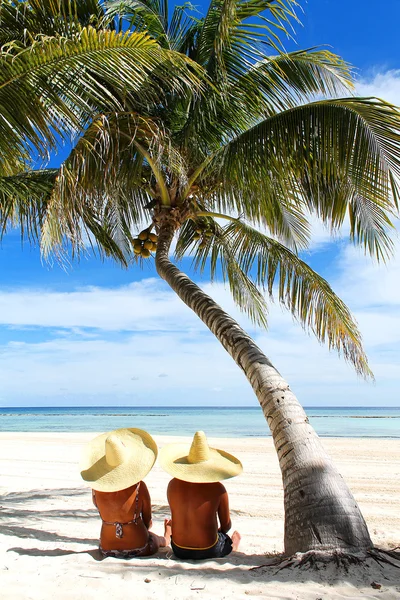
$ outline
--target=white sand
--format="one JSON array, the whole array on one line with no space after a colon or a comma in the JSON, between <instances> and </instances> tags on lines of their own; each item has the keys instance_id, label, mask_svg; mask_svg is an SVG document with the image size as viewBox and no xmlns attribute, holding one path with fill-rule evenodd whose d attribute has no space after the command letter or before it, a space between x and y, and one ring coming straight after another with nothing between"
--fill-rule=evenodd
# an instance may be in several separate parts
<instances>
[{"instance_id":1,"label":"white sand","mask_svg":"<svg viewBox=\"0 0 400 600\"><path fill-rule=\"evenodd\" d=\"M269 555L283 551L283 495L279 469L271 438L210 440L211 444L236 454L244 464L244 475L224 483L229 491L233 526L243 534L240 551L220 560L182 563L172 557L171 550L164 550L155 557L125 561L110 558L100 561L97 549L100 521L91 501L90 491L81 482L77 465L82 444L95 434L37 433L0 433L0 599L81 599L164 598L169 600L243 598L253 597L315 600L329 598L378 598L386 600L400 598L400 569L382 567L370 559L364 567L351 567L348 574L331 566L318 572L295 568L279 570L271 567L250 571L251 567L265 564ZM324 443L352 490L366 519L374 543L386 549L400 545L400 440L344 439L325 439ZM157 465L145 480L152 496L154 531L161 534L164 515L169 515L165 492L169 477ZM155 436L159 447L178 438ZM370 587L373 580L383 585L379 591Z\"/></svg>"}]
</instances>

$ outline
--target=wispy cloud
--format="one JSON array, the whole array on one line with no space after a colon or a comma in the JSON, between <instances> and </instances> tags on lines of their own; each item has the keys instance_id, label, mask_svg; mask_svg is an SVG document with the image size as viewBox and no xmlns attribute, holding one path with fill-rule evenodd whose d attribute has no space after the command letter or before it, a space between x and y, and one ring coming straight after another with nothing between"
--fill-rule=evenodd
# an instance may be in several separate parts
<instances>
[{"instance_id":1,"label":"wispy cloud","mask_svg":"<svg viewBox=\"0 0 400 600\"><path fill-rule=\"evenodd\" d=\"M0 294L1 318L3 323L37 326L38 339L28 342L15 341L16 328L9 331L8 340L1 348L0 386L4 397L20 400L33 396L53 396L54 400L68 403L68 398L73 395L95 403L108 396L108 401L142 404L197 404L205 402L251 404L256 401L243 374L201 322L163 283L155 279L148 279L117 289L88 288L68 293L34 290L17 291ZM337 255L339 270L333 286L355 310L377 378L377 385L367 384L359 380L350 367L301 329L286 312L273 305L270 314L270 330L266 332L255 331L245 317L234 308L231 297L222 284L205 284L203 289L253 333L257 342L287 379L304 404L382 404L398 403L390 390L398 386L400 378L398 374L400 326L400 314L392 288L388 285L384 294L380 282L393 279L399 267L396 260L387 267L380 267L369 262L353 249L344 248Z\"/></svg>"}]
</instances>

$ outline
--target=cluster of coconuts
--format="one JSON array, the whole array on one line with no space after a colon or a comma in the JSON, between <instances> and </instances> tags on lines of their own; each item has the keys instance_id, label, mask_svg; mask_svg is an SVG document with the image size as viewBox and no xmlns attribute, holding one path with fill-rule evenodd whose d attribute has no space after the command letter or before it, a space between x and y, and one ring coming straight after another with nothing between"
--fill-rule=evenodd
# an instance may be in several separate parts
<instances>
[{"instance_id":1,"label":"cluster of coconuts","mask_svg":"<svg viewBox=\"0 0 400 600\"><path fill-rule=\"evenodd\" d=\"M151 252L155 251L157 247L158 236L147 229L139 233L138 237L133 240L133 248L134 252L138 257L139 255L143 258L147 258L150 257Z\"/></svg>"},{"instance_id":2,"label":"cluster of coconuts","mask_svg":"<svg viewBox=\"0 0 400 600\"><path fill-rule=\"evenodd\" d=\"M212 237L214 233L210 226L211 225L206 224L203 228L197 227L193 236L194 241L195 240L202 240L199 245L200 248L205 248L207 244L208 240L208 238Z\"/></svg>"}]
</instances>

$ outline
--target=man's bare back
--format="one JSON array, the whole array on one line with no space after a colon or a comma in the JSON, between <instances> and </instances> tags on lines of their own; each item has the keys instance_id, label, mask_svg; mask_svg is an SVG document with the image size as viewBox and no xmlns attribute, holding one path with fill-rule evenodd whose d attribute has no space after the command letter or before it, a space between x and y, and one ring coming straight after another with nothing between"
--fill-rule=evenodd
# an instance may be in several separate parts
<instances>
[{"instance_id":1,"label":"man's bare back","mask_svg":"<svg viewBox=\"0 0 400 600\"><path fill-rule=\"evenodd\" d=\"M225 557L233 550L238 550L240 535L235 531L230 538L227 534L231 526L228 495L221 481L235 476L241 473L242 467L240 460L224 451L210 447L204 431L196 431L189 449L185 443L170 444L163 447L159 455L161 466L173 477L168 486L167 494L172 516L171 524L172 528L171 548L178 558L190 560L200 560Z\"/></svg>"},{"instance_id":2,"label":"man's bare back","mask_svg":"<svg viewBox=\"0 0 400 600\"><path fill-rule=\"evenodd\" d=\"M173 478L168 487L167 494L172 514L172 525L174 542L183 547L206 548L213 545L216 541L218 530L225 533L229 531L231 524L229 513L229 507L228 496L224 486L220 483L192 483ZM220 525L218 525L218 517Z\"/></svg>"},{"instance_id":3,"label":"man's bare back","mask_svg":"<svg viewBox=\"0 0 400 600\"><path fill-rule=\"evenodd\" d=\"M174 478L169 482L167 494L172 516L172 538L175 545L185 549L195 549L206 550L216 545L218 541L219 532L226 534L231 527L228 495L224 486L220 483L191 483ZM231 550L237 550L240 540L239 532L234 532L231 541L228 536L224 536L231 546Z\"/></svg>"}]
</instances>

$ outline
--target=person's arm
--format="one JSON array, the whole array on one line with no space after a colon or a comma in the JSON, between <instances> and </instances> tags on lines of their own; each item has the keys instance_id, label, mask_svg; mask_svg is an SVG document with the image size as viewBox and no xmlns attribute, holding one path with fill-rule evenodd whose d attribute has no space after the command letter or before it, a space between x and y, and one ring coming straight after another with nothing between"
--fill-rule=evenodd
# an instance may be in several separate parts
<instances>
[{"instance_id":1,"label":"person's arm","mask_svg":"<svg viewBox=\"0 0 400 600\"><path fill-rule=\"evenodd\" d=\"M226 533L230 530L232 525L231 523L229 507L229 501L227 491L221 483L222 492L220 498L220 503L218 509L218 516L220 524L219 531Z\"/></svg>"},{"instance_id":2,"label":"person's arm","mask_svg":"<svg viewBox=\"0 0 400 600\"><path fill-rule=\"evenodd\" d=\"M171 511L170 521L171 529L172 527L172 513L171 500L172 496L171 491L174 485L175 479L175 478L171 480L170 480L168 484L166 493L167 497L168 504Z\"/></svg>"},{"instance_id":3,"label":"person's arm","mask_svg":"<svg viewBox=\"0 0 400 600\"><path fill-rule=\"evenodd\" d=\"M140 485L139 495L141 496L142 504L142 516L144 524L148 530L152 525L152 518L151 502L150 495L147 488L146 484L142 481Z\"/></svg>"}]
</instances>

